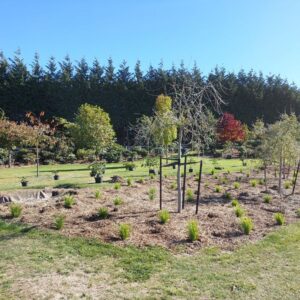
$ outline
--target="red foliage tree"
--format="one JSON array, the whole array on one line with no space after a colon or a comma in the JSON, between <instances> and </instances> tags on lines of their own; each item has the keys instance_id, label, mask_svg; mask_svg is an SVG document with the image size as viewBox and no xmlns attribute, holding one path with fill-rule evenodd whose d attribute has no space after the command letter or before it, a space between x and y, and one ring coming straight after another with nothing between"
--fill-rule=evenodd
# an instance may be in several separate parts
<instances>
[{"instance_id":1,"label":"red foliage tree","mask_svg":"<svg viewBox=\"0 0 300 300\"><path fill-rule=\"evenodd\" d=\"M228 113L224 113L222 117L219 120L217 126L217 133L219 141L223 142L228 142L228 141L232 142L236 142L243 141L245 138L245 132L244 128L242 124L239 120L236 120L232 114Z\"/></svg>"}]
</instances>

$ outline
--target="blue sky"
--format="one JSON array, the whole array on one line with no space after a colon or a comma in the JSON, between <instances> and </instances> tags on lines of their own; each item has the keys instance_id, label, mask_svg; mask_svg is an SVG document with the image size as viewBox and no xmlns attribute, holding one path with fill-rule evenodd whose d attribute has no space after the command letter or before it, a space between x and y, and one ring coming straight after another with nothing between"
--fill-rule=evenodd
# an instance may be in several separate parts
<instances>
[{"instance_id":1,"label":"blue sky","mask_svg":"<svg viewBox=\"0 0 300 300\"><path fill-rule=\"evenodd\" d=\"M192 67L195 60L204 74L208 72L217 65L236 72L240 69L262 71L266 74L270 73L279 74L300 86L300 0L154 0L0 0L0 48L8 58L13 56L15 50L19 47L26 63L30 63L36 50L39 54L43 65L52 54L59 61L68 53L74 62L84 56L90 63L95 56L104 64L111 55L116 66L125 58L131 67L140 58L144 70L152 63L155 67L162 59L166 68L174 64L179 65L182 59L188 67Z\"/></svg>"}]
</instances>

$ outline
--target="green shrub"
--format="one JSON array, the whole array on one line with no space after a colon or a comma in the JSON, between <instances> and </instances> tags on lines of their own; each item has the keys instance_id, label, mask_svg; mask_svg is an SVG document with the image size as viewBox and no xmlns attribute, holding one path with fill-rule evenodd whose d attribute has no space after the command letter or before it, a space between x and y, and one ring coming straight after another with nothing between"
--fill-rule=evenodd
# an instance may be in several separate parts
<instances>
[{"instance_id":1,"label":"green shrub","mask_svg":"<svg viewBox=\"0 0 300 300\"><path fill-rule=\"evenodd\" d=\"M56 216L54 220L54 225L55 229L59 230L63 228L65 221L65 216L61 215L57 216Z\"/></svg>"},{"instance_id":2,"label":"green shrub","mask_svg":"<svg viewBox=\"0 0 300 300\"><path fill-rule=\"evenodd\" d=\"M245 217L241 218L241 220L240 225L242 230L244 234L249 235L253 228L253 222L251 218L247 217Z\"/></svg>"},{"instance_id":3,"label":"green shrub","mask_svg":"<svg viewBox=\"0 0 300 300\"><path fill-rule=\"evenodd\" d=\"M176 189L177 188L177 184L176 183L172 183L170 187L172 189Z\"/></svg>"},{"instance_id":4,"label":"green shrub","mask_svg":"<svg viewBox=\"0 0 300 300\"><path fill-rule=\"evenodd\" d=\"M216 175L215 174L214 179L218 179L218 176Z\"/></svg>"},{"instance_id":5,"label":"green shrub","mask_svg":"<svg viewBox=\"0 0 300 300\"><path fill-rule=\"evenodd\" d=\"M100 209L99 207L98 214L98 215L100 219L104 219L108 218L108 209L105 207L101 207Z\"/></svg>"},{"instance_id":6,"label":"green shrub","mask_svg":"<svg viewBox=\"0 0 300 300\"><path fill-rule=\"evenodd\" d=\"M12 217L15 218L19 217L21 214L22 210L22 206L20 204L14 203L10 205L10 212Z\"/></svg>"},{"instance_id":7,"label":"green shrub","mask_svg":"<svg viewBox=\"0 0 300 300\"><path fill-rule=\"evenodd\" d=\"M119 226L119 235L122 240L124 240L128 239L131 233L131 226L129 224L121 223Z\"/></svg>"},{"instance_id":8,"label":"green shrub","mask_svg":"<svg viewBox=\"0 0 300 300\"><path fill-rule=\"evenodd\" d=\"M155 175L154 174L150 174L150 178L152 181L155 177Z\"/></svg>"},{"instance_id":9,"label":"green shrub","mask_svg":"<svg viewBox=\"0 0 300 300\"><path fill-rule=\"evenodd\" d=\"M250 183L252 187L256 187L257 185L257 181L255 180L251 180Z\"/></svg>"},{"instance_id":10,"label":"green shrub","mask_svg":"<svg viewBox=\"0 0 300 300\"><path fill-rule=\"evenodd\" d=\"M239 218L243 216L244 215L244 211L239 205L235 207L235 215Z\"/></svg>"},{"instance_id":11,"label":"green shrub","mask_svg":"<svg viewBox=\"0 0 300 300\"><path fill-rule=\"evenodd\" d=\"M285 189L289 189L291 186L291 182L290 181L286 181L284 184Z\"/></svg>"},{"instance_id":12,"label":"green shrub","mask_svg":"<svg viewBox=\"0 0 300 300\"><path fill-rule=\"evenodd\" d=\"M160 223L164 224L167 223L170 219L170 215L168 211L166 210L161 210L158 215L158 216Z\"/></svg>"},{"instance_id":13,"label":"green shrub","mask_svg":"<svg viewBox=\"0 0 300 300\"><path fill-rule=\"evenodd\" d=\"M232 198L232 196L229 192L225 192L224 195L225 198L229 200L233 199Z\"/></svg>"},{"instance_id":14,"label":"green shrub","mask_svg":"<svg viewBox=\"0 0 300 300\"><path fill-rule=\"evenodd\" d=\"M275 213L274 216L274 220L275 220L277 225L283 225L285 222L285 218L283 214L281 213Z\"/></svg>"},{"instance_id":15,"label":"green shrub","mask_svg":"<svg viewBox=\"0 0 300 300\"><path fill-rule=\"evenodd\" d=\"M187 201L189 202L193 202L194 200L194 194L192 190L191 189L187 189L186 193Z\"/></svg>"},{"instance_id":16,"label":"green shrub","mask_svg":"<svg viewBox=\"0 0 300 300\"><path fill-rule=\"evenodd\" d=\"M64 197L64 207L67 208L71 208L75 203L74 197L72 195L68 195Z\"/></svg>"},{"instance_id":17,"label":"green shrub","mask_svg":"<svg viewBox=\"0 0 300 300\"><path fill-rule=\"evenodd\" d=\"M261 178L260 180L259 178L259 185L264 185L265 181L265 180Z\"/></svg>"},{"instance_id":18,"label":"green shrub","mask_svg":"<svg viewBox=\"0 0 300 300\"><path fill-rule=\"evenodd\" d=\"M187 225L188 232L188 236L189 240L193 242L193 241L198 240L199 236L199 232L198 223L196 220L192 220L188 222L188 227Z\"/></svg>"},{"instance_id":19,"label":"green shrub","mask_svg":"<svg viewBox=\"0 0 300 300\"><path fill-rule=\"evenodd\" d=\"M100 199L101 197L101 192L98 190L96 190L95 193L95 197L96 199Z\"/></svg>"},{"instance_id":20,"label":"green shrub","mask_svg":"<svg viewBox=\"0 0 300 300\"><path fill-rule=\"evenodd\" d=\"M240 187L240 183L238 182L234 182L233 185L234 189L239 189Z\"/></svg>"},{"instance_id":21,"label":"green shrub","mask_svg":"<svg viewBox=\"0 0 300 300\"><path fill-rule=\"evenodd\" d=\"M127 179L127 184L128 186L132 186L132 179L130 178Z\"/></svg>"},{"instance_id":22,"label":"green shrub","mask_svg":"<svg viewBox=\"0 0 300 300\"><path fill-rule=\"evenodd\" d=\"M215 188L215 192L218 193L222 192L221 191L221 187L220 186L216 186Z\"/></svg>"},{"instance_id":23,"label":"green shrub","mask_svg":"<svg viewBox=\"0 0 300 300\"><path fill-rule=\"evenodd\" d=\"M270 203L272 199L272 196L268 194L266 195L264 195L263 199L265 203Z\"/></svg>"},{"instance_id":24,"label":"green shrub","mask_svg":"<svg viewBox=\"0 0 300 300\"><path fill-rule=\"evenodd\" d=\"M233 199L231 203L233 207L235 207L239 206L239 201L237 199Z\"/></svg>"},{"instance_id":25,"label":"green shrub","mask_svg":"<svg viewBox=\"0 0 300 300\"><path fill-rule=\"evenodd\" d=\"M296 214L299 219L300 217L300 208L296 210Z\"/></svg>"},{"instance_id":26,"label":"green shrub","mask_svg":"<svg viewBox=\"0 0 300 300\"><path fill-rule=\"evenodd\" d=\"M246 173L246 177L250 178L248 177L250 177L250 172L249 171Z\"/></svg>"},{"instance_id":27,"label":"green shrub","mask_svg":"<svg viewBox=\"0 0 300 300\"><path fill-rule=\"evenodd\" d=\"M114 185L114 188L115 190L119 190L121 188L121 184L118 182L117 181Z\"/></svg>"},{"instance_id":28,"label":"green shrub","mask_svg":"<svg viewBox=\"0 0 300 300\"><path fill-rule=\"evenodd\" d=\"M210 172L211 175L214 175L215 174L215 170L213 168Z\"/></svg>"},{"instance_id":29,"label":"green shrub","mask_svg":"<svg viewBox=\"0 0 300 300\"><path fill-rule=\"evenodd\" d=\"M122 198L120 196L116 196L118 197L115 197L114 201L114 205L116 205L117 206L122 204L123 202Z\"/></svg>"},{"instance_id":30,"label":"green shrub","mask_svg":"<svg viewBox=\"0 0 300 300\"><path fill-rule=\"evenodd\" d=\"M149 200L154 200L156 196L156 190L153 186L152 188L150 188L148 192Z\"/></svg>"}]
</instances>

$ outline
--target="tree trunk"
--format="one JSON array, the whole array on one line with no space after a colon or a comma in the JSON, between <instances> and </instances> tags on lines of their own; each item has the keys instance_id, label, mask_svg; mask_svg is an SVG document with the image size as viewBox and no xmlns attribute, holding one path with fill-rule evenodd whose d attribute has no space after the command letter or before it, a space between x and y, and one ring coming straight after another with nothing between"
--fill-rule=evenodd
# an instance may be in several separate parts
<instances>
[{"instance_id":1,"label":"tree trunk","mask_svg":"<svg viewBox=\"0 0 300 300\"><path fill-rule=\"evenodd\" d=\"M12 166L12 152L13 151L9 150L8 161L9 168L13 167Z\"/></svg>"},{"instance_id":2,"label":"tree trunk","mask_svg":"<svg viewBox=\"0 0 300 300\"><path fill-rule=\"evenodd\" d=\"M282 152L280 152L279 168L279 185L278 190L279 188L279 193L281 196L282 187L281 189L282 185L282 163L283 165L282 158Z\"/></svg>"},{"instance_id":3,"label":"tree trunk","mask_svg":"<svg viewBox=\"0 0 300 300\"><path fill-rule=\"evenodd\" d=\"M182 201L181 184L181 170L180 166L181 158L181 152L182 134L182 130L180 127L179 131L178 148L178 160L177 177L177 181L178 199L178 213L180 213L182 208Z\"/></svg>"},{"instance_id":4,"label":"tree trunk","mask_svg":"<svg viewBox=\"0 0 300 300\"><path fill-rule=\"evenodd\" d=\"M39 148L37 145L36 150L36 176L39 177Z\"/></svg>"},{"instance_id":5,"label":"tree trunk","mask_svg":"<svg viewBox=\"0 0 300 300\"><path fill-rule=\"evenodd\" d=\"M264 178L265 190L267 193L267 167L265 164L264 169Z\"/></svg>"}]
</instances>

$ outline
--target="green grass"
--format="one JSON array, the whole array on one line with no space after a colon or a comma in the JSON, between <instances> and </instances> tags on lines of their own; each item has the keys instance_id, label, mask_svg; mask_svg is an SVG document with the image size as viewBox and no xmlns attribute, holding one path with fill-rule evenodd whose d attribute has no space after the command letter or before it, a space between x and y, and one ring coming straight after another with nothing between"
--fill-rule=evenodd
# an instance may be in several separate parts
<instances>
[{"instance_id":1,"label":"green grass","mask_svg":"<svg viewBox=\"0 0 300 300\"><path fill-rule=\"evenodd\" d=\"M101 184L96 184L94 178L89 176L90 172L88 168L88 164L66 164L62 165L58 164L54 165L44 165L40 166L40 176L36 178L36 171L35 166L26 166L0 169L0 190L3 191L19 189L25 189L21 187L20 181L22 177L26 177L29 181L28 189L36 188L37 189L41 189L47 187L59 187L82 188L88 187L92 188L99 189L99 186L113 186L109 181L111 176L118 175L124 178L130 178L134 181L142 178L145 179L149 178L148 167L141 167L142 161L135 162L138 167L133 171L125 170L123 163L111 163L107 164L107 168ZM241 169L246 170L239 159L217 159L218 165L222 165L224 169L220 170L215 170L215 174L224 173L224 170L229 170L232 172L237 172ZM207 158L203 158L203 174L209 174L214 167L213 163L213 159ZM175 176L177 171L171 168L164 168L163 175L171 176ZM58 171L60 175L60 180L56 181L53 180L53 171ZM257 162L248 160L248 166L253 165ZM195 173L199 171L199 167L195 167Z\"/></svg>"},{"instance_id":2,"label":"green grass","mask_svg":"<svg viewBox=\"0 0 300 300\"><path fill-rule=\"evenodd\" d=\"M207 248L191 255L174 254L164 249L157 247L149 247L140 249L130 246L120 247L81 238L68 238L55 233L50 233L32 228L15 225L9 225L0 221L0 250L1 254L0 265L0 299L50 299L59 294L61 298L76 299L80 298L89 299L102 298L117 299L121 298L132 299L237 299L299 299L300 291L300 276L296 276L300 271L300 223L281 227L273 233L267 235L262 241L245 245L233 252L222 252L216 248ZM55 290L49 288L51 282ZM77 286L81 288L79 295ZM101 289L97 288L101 282Z\"/></svg>"}]
</instances>

